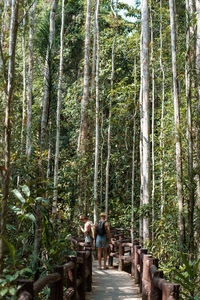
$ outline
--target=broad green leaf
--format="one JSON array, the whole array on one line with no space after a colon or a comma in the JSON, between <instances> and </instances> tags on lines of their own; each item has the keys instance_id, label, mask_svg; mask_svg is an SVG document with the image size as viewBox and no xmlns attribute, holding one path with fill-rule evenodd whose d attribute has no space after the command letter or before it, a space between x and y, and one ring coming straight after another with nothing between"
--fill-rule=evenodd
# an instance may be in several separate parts
<instances>
[{"instance_id":1,"label":"broad green leaf","mask_svg":"<svg viewBox=\"0 0 200 300\"><path fill-rule=\"evenodd\" d=\"M16 189L14 189L13 192L15 196L19 199L22 204L26 203L25 202L25 200L21 193Z\"/></svg>"},{"instance_id":2,"label":"broad green leaf","mask_svg":"<svg viewBox=\"0 0 200 300\"><path fill-rule=\"evenodd\" d=\"M36 200L38 202L42 202L46 204L49 204L49 200L46 199L42 197L37 197Z\"/></svg>"},{"instance_id":3,"label":"broad green leaf","mask_svg":"<svg viewBox=\"0 0 200 300\"><path fill-rule=\"evenodd\" d=\"M36 200L37 202L41 202L45 199L42 197L37 197Z\"/></svg>"},{"instance_id":4,"label":"broad green leaf","mask_svg":"<svg viewBox=\"0 0 200 300\"><path fill-rule=\"evenodd\" d=\"M15 206L11 207L12 212L13 211L18 215L23 213L22 210Z\"/></svg>"},{"instance_id":5,"label":"broad green leaf","mask_svg":"<svg viewBox=\"0 0 200 300\"><path fill-rule=\"evenodd\" d=\"M19 272L20 275L22 275L26 272L32 274L32 270L29 268L23 268L25 269L21 269Z\"/></svg>"},{"instance_id":6,"label":"broad green leaf","mask_svg":"<svg viewBox=\"0 0 200 300\"><path fill-rule=\"evenodd\" d=\"M28 219L29 219L33 222L35 222L35 216L32 214L30 213L28 213L23 216Z\"/></svg>"},{"instance_id":7,"label":"broad green leaf","mask_svg":"<svg viewBox=\"0 0 200 300\"><path fill-rule=\"evenodd\" d=\"M1 289L0 294L0 296L5 296L7 293L8 292L8 288L3 288L5 289Z\"/></svg>"},{"instance_id":8,"label":"broad green leaf","mask_svg":"<svg viewBox=\"0 0 200 300\"><path fill-rule=\"evenodd\" d=\"M31 196L30 195L30 190L28 186L27 185L23 185L22 188L22 190L27 197Z\"/></svg>"},{"instance_id":9,"label":"broad green leaf","mask_svg":"<svg viewBox=\"0 0 200 300\"><path fill-rule=\"evenodd\" d=\"M15 288L11 287L9 290L10 295L14 296L16 293L16 292Z\"/></svg>"}]
</instances>

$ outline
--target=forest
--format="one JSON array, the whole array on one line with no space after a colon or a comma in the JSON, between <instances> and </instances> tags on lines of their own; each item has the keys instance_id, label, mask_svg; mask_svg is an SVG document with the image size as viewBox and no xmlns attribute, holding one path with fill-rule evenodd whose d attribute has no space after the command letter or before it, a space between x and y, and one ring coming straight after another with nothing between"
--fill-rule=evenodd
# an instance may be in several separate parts
<instances>
[{"instance_id":1,"label":"forest","mask_svg":"<svg viewBox=\"0 0 200 300\"><path fill-rule=\"evenodd\" d=\"M35 278L50 271L55 263L62 263L65 256L74 253L69 238L81 234L79 227L79 215L85 213L95 224L101 211L106 212L111 227L129 228L133 241L137 240L160 260L160 268L168 279L178 282L181 286L181 299L200 299L200 106L200 0L134 0L130 1L104 0L0 0L0 204L0 299L16 299L16 281L20 278ZM50 291L46 289L40 299L47 299Z\"/></svg>"}]
</instances>

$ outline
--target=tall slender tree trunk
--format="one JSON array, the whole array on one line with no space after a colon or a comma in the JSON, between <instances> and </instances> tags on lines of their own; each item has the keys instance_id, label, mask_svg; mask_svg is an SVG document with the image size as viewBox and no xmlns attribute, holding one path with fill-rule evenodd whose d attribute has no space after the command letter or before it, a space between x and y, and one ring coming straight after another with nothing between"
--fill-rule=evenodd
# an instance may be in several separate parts
<instances>
[{"instance_id":1,"label":"tall slender tree trunk","mask_svg":"<svg viewBox=\"0 0 200 300\"><path fill-rule=\"evenodd\" d=\"M163 61L163 42L162 23L163 23L162 18L162 0L160 0L160 67L162 75L162 88L161 115L161 125L160 142L160 146L161 152L160 157L161 155L160 162L160 170L161 168L160 175L160 182L161 202L161 218L163 215L165 205L164 190L164 159L165 155L164 148L164 118L165 98L165 73Z\"/></svg>"},{"instance_id":2,"label":"tall slender tree trunk","mask_svg":"<svg viewBox=\"0 0 200 300\"><path fill-rule=\"evenodd\" d=\"M186 83L186 89L187 111L187 128L188 150L188 187L189 191L188 200L188 215L189 247L190 253L194 253L194 228L193 224L194 218L194 187L193 158L193 146L192 123L192 107L191 103L192 99L192 77L193 61L195 56L194 41L193 42L194 36L194 29L191 23L191 19L194 13L194 5L192 0L186 0L186 24L187 28L186 37L186 63L185 67L186 75L185 73Z\"/></svg>"},{"instance_id":3,"label":"tall slender tree trunk","mask_svg":"<svg viewBox=\"0 0 200 300\"><path fill-rule=\"evenodd\" d=\"M4 159L5 163L4 163L3 186L3 195L1 207L1 236L5 237L6 233L7 204L9 195L10 173L10 154L11 132L11 118L12 114L11 110L14 87L15 63L16 42L17 36L18 22L17 24L18 18L19 0L12 0L11 10L12 8L10 23L9 46L9 52L8 71L7 90L6 97L5 120L5 142ZM2 270L3 266L4 248L4 244L2 239L0 239L0 271Z\"/></svg>"},{"instance_id":4,"label":"tall slender tree trunk","mask_svg":"<svg viewBox=\"0 0 200 300\"><path fill-rule=\"evenodd\" d=\"M106 172L106 182L105 201L105 210L107 215L108 215L109 207L109 199L108 201L109 195L109 177L110 165L111 147L111 131L112 113L112 96L114 80L114 76L115 58L115 53L116 35L118 34L115 34L112 47L112 63L111 82L111 95L110 99L109 116L108 134L107 143L107 153Z\"/></svg>"},{"instance_id":5,"label":"tall slender tree trunk","mask_svg":"<svg viewBox=\"0 0 200 300\"><path fill-rule=\"evenodd\" d=\"M96 29L97 39L96 37L97 44L97 48L96 67L96 127L95 146L95 160L94 179L94 224L97 220L98 192L98 174L99 154L99 57L100 53L99 36L99 27L98 20L99 4L99 0L97 0L96 5L95 17Z\"/></svg>"},{"instance_id":6,"label":"tall slender tree trunk","mask_svg":"<svg viewBox=\"0 0 200 300\"><path fill-rule=\"evenodd\" d=\"M132 156L132 173L131 192L131 229L132 235L131 233L132 242L134 241L135 237L135 219L134 215L135 203L135 155L136 137L136 118L137 108L136 104L137 96L137 60L135 55L134 60L134 78L135 90L134 101L134 105L133 128L133 137Z\"/></svg>"},{"instance_id":7,"label":"tall slender tree trunk","mask_svg":"<svg viewBox=\"0 0 200 300\"><path fill-rule=\"evenodd\" d=\"M54 0L56 1L52 1L52 4L50 14L49 40L49 44L47 48L45 67L44 82L45 85L44 90L44 96L42 109L41 124L40 148L40 151L43 152L46 148L46 138L47 124L49 107L50 95L50 83L51 79L50 72L50 65L51 59L53 56L53 46L55 35L55 16L57 8L58 2L58 0ZM39 204L37 204L36 207L36 215L35 230L34 245L34 249L33 253L35 261L35 265L37 266L38 260L38 258L40 254L40 250L42 242L42 212L41 212ZM45 180L44 179L44 169L43 160L39 161L40 173L41 181Z\"/></svg>"},{"instance_id":8,"label":"tall slender tree trunk","mask_svg":"<svg viewBox=\"0 0 200 300\"><path fill-rule=\"evenodd\" d=\"M80 128L79 132L77 152L79 153L81 160L83 163L81 167L80 166L79 179L79 211L83 206L83 199L85 199L85 212L87 212L87 207L88 205L86 197L86 183L84 183L85 165L86 153L86 149L88 138L88 118L87 114L88 108L89 86L89 78L90 56L90 38L91 16L91 7L92 3L91 0L87 0L87 11L86 15L85 36L85 43L84 66L84 79L83 96L81 102L81 113Z\"/></svg>"},{"instance_id":9,"label":"tall slender tree trunk","mask_svg":"<svg viewBox=\"0 0 200 300\"><path fill-rule=\"evenodd\" d=\"M60 37L60 58L59 77L58 85L57 104L57 110L56 129L56 147L55 154L54 173L54 188L56 188L57 188L58 182L58 174L59 158L59 154L60 134L60 120L61 108L62 90L63 70L63 60L64 40L64 30L65 16L64 12L65 6L65 0L62 0L62 19ZM58 193L57 189L55 189L54 192L53 203L52 212L56 214L57 208L57 203Z\"/></svg>"},{"instance_id":10,"label":"tall slender tree trunk","mask_svg":"<svg viewBox=\"0 0 200 300\"><path fill-rule=\"evenodd\" d=\"M110 166L111 146L111 132L112 112L112 95L114 82L115 62L115 49L117 33L117 28L115 34L113 41L112 50L111 62L112 66L111 77L111 91L110 104L108 122L108 128L107 147L107 151L106 170L106 181L105 200L105 210L107 215L108 215L109 207L109 178ZM117 23L118 21L118 16L113 7L113 2L111 1L110 3L112 12ZM117 7L118 1L119 0L116 0L115 6Z\"/></svg>"},{"instance_id":11,"label":"tall slender tree trunk","mask_svg":"<svg viewBox=\"0 0 200 300\"><path fill-rule=\"evenodd\" d=\"M33 53L33 40L34 34L35 18L35 14L36 2L35 0L30 11L29 22L29 58L28 77L28 84L27 103L27 125L26 146L26 150L27 160L31 159L30 158L31 152L31 137L32 117L32 102L33 94L32 96L33 76L33 68L34 64Z\"/></svg>"},{"instance_id":12,"label":"tall slender tree trunk","mask_svg":"<svg viewBox=\"0 0 200 300\"><path fill-rule=\"evenodd\" d=\"M21 138L21 153L25 152L24 151L24 138L26 122L26 17L24 17L23 22L23 27L22 44L23 62L23 89L22 106L22 121Z\"/></svg>"},{"instance_id":13,"label":"tall slender tree trunk","mask_svg":"<svg viewBox=\"0 0 200 300\"><path fill-rule=\"evenodd\" d=\"M140 111L140 207L142 207L143 203L143 129L142 131L143 125L143 84L142 85L143 80L143 76L142 62L142 32L141 30L140 43L140 67L141 71L140 80L140 93L139 97ZM139 218L139 234L140 244L143 244L143 218L141 215ZM141 3L141 7L142 5L144 3Z\"/></svg>"},{"instance_id":14,"label":"tall slender tree trunk","mask_svg":"<svg viewBox=\"0 0 200 300\"><path fill-rule=\"evenodd\" d=\"M89 69L90 49L90 37L91 17L91 0L87 0L87 12L86 17L85 38L85 46L84 67L84 81L83 96L81 102L81 119L79 136L78 143L78 152L82 153L84 155L86 150L87 138L87 127L88 129L87 112L88 99L89 91Z\"/></svg>"},{"instance_id":15,"label":"tall slender tree trunk","mask_svg":"<svg viewBox=\"0 0 200 300\"><path fill-rule=\"evenodd\" d=\"M42 153L45 150L46 146L46 132L48 116L49 107L50 95L50 65L51 59L53 56L53 45L55 37L55 16L57 8L58 2L58 0L54 0L56 1L52 1L52 5L50 15L49 39L49 44L47 48L46 59L45 65L44 84L44 96L42 108L41 127L41 138L40 145Z\"/></svg>"},{"instance_id":16,"label":"tall slender tree trunk","mask_svg":"<svg viewBox=\"0 0 200 300\"><path fill-rule=\"evenodd\" d=\"M96 41L97 37L96 26L96 12L97 0L95 0L94 16L93 29L93 48L92 65L92 69L91 86L91 97L92 101L94 98L95 86L95 82L96 66L96 46L97 42Z\"/></svg>"},{"instance_id":17,"label":"tall slender tree trunk","mask_svg":"<svg viewBox=\"0 0 200 300\"><path fill-rule=\"evenodd\" d=\"M100 160L101 170L100 187L100 207L102 210L103 196L103 161L104 163L103 158L103 153L104 143L105 143L103 130L104 126L104 115L102 110L101 126L101 149Z\"/></svg>"},{"instance_id":18,"label":"tall slender tree trunk","mask_svg":"<svg viewBox=\"0 0 200 300\"><path fill-rule=\"evenodd\" d=\"M155 145L154 133L155 121L155 78L154 59L154 44L153 27L153 23L152 6L152 2L150 2L150 15L151 35L151 55L152 81L152 120L151 122L152 126L151 130L152 140L152 192L151 196L152 200L152 241L154 238L154 231L155 211L155 153L154 149Z\"/></svg>"},{"instance_id":19,"label":"tall slender tree trunk","mask_svg":"<svg viewBox=\"0 0 200 300\"><path fill-rule=\"evenodd\" d=\"M199 260L200 258L200 0L196 0L196 9L197 27L196 48L196 61L197 81L197 95L198 99L197 104L197 165L198 169L197 180L197 238L198 256ZM199 269L199 275L200 273L200 267Z\"/></svg>"},{"instance_id":20,"label":"tall slender tree trunk","mask_svg":"<svg viewBox=\"0 0 200 300\"><path fill-rule=\"evenodd\" d=\"M171 36L171 40L172 62L173 84L174 111L175 132L176 154L176 164L177 186L177 190L178 204L179 210L178 208L179 220L179 229L181 248L183 248L184 244L184 232L183 209L183 199L182 176L182 162L181 143L181 139L179 130L180 128L180 116L179 99L178 94L177 77L176 54L176 44L175 11L175 5L174 0L169 0L170 14Z\"/></svg>"},{"instance_id":21,"label":"tall slender tree trunk","mask_svg":"<svg viewBox=\"0 0 200 300\"><path fill-rule=\"evenodd\" d=\"M143 128L142 126L143 134L143 205L149 206L150 200L150 133L149 110L149 27L148 20L149 22L148 7L148 0L143 0L142 9L142 76L143 74L142 86L143 106L142 104L143 112ZM143 238L145 244L149 239L149 222L148 217L144 216L143 221Z\"/></svg>"}]
</instances>

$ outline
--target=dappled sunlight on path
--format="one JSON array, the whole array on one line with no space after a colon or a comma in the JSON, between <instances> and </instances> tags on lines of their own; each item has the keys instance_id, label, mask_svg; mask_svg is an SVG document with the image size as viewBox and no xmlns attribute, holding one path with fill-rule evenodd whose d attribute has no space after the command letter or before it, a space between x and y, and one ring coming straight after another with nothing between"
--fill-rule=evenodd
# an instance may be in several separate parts
<instances>
[{"instance_id":1,"label":"dappled sunlight on path","mask_svg":"<svg viewBox=\"0 0 200 300\"><path fill-rule=\"evenodd\" d=\"M88 293L86 299L89 300L99 300L103 299L108 300L117 300L121 299L126 300L126 299L133 300L139 300L143 299L139 296L138 287L134 283L134 281L131 276L127 273L122 271L117 271L116 269L100 270L97 269L97 263L95 260L93 263L93 275L92 292Z\"/></svg>"}]
</instances>

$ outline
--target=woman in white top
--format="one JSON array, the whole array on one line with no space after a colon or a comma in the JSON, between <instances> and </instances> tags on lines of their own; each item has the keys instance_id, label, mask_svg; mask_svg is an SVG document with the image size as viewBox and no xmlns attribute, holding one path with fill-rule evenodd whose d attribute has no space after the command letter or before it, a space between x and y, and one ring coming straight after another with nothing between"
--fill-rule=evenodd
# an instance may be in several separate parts
<instances>
[{"instance_id":1,"label":"woman in white top","mask_svg":"<svg viewBox=\"0 0 200 300\"><path fill-rule=\"evenodd\" d=\"M81 225L80 228L83 233L84 233L85 237L85 242L89 242L92 243L91 230L91 223L87 218L85 215L81 215L80 218L81 222L85 223L84 224L84 229Z\"/></svg>"}]
</instances>

